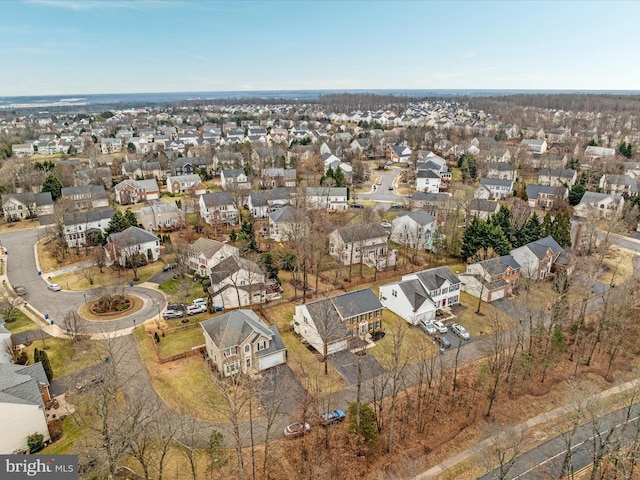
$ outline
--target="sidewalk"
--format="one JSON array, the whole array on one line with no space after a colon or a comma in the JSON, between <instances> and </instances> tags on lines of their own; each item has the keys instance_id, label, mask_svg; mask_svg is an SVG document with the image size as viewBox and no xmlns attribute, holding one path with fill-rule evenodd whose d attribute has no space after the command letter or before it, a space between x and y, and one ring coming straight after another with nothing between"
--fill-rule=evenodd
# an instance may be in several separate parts
<instances>
[{"instance_id":1,"label":"sidewalk","mask_svg":"<svg viewBox=\"0 0 640 480\"><path fill-rule=\"evenodd\" d=\"M463 451L456 455L447 459L431 468L414 477L417 480L424 480L433 478L462 462L471 459L476 456L482 454L493 445L497 438L496 436L492 436ZM524 431L549 421L571 413L574 408L572 405L565 405L527 420L513 427L517 431ZM593 396L597 402L617 394L623 393L640 385L640 378L611 388Z\"/></svg>"}]
</instances>

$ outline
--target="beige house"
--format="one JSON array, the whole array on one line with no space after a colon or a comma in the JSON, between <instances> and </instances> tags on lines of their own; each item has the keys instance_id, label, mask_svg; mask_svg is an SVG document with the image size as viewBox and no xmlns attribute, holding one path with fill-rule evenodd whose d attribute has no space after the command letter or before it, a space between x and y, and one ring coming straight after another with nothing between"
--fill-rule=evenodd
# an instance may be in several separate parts
<instances>
[{"instance_id":1,"label":"beige house","mask_svg":"<svg viewBox=\"0 0 640 480\"><path fill-rule=\"evenodd\" d=\"M286 349L276 326L268 327L252 310L235 310L201 322L209 364L225 377L240 373L248 374L255 373L286 363L287 355Z\"/></svg>"},{"instance_id":2,"label":"beige house","mask_svg":"<svg viewBox=\"0 0 640 480\"><path fill-rule=\"evenodd\" d=\"M190 269L196 272L203 277L207 277L213 268L227 258L239 256L239 249L231 245L203 237L201 237L194 242L189 246L188 257L188 262Z\"/></svg>"}]
</instances>

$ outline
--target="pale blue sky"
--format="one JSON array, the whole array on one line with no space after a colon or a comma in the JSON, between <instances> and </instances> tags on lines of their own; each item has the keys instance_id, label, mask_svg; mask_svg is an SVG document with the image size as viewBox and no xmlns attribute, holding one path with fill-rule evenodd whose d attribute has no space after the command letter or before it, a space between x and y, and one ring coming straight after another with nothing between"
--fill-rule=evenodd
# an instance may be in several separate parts
<instances>
[{"instance_id":1,"label":"pale blue sky","mask_svg":"<svg viewBox=\"0 0 640 480\"><path fill-rule=\"evenodd\" d=\"M0 2L0 96L54 94L251 90L374 89L640 89L640 64L637 60L640 43L635 24L640 17L640 2L543 2L313 1L239 1L229 2L161 0L5 0Z\"/></svg>"}]
</instances>

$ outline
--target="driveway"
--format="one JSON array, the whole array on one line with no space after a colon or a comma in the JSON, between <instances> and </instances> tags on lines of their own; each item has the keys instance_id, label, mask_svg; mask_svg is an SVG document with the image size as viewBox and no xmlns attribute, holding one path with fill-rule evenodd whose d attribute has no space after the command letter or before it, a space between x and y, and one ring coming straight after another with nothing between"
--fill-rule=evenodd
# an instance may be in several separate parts
<instances>
[{"instance_id":1,"label":"driveway","mask_svg":"<svg viewBox=\"0 0 640 480\"><path fill-rule=\"evenodd\" d=\"M47 289L47 284L43 276L38 274L35 259L34 245L38 240L46 235L45 229L37 228L4 234L0 236L3 247L8 250L7 261L7 276L11 285L24 285L28 293L22 298L44 315L48 315L49 319L60 325L68 311L76 311L94 295L98 293L98 289L89 290L82 292L65 290L66 285L61 285L62 291L54 292ZM133 326L134 321L138 323L157 316L166 305L166 300L163 294L156 290L137 286L129 287L127 282L123 281L124 292L134 294L143 299L144 304L142 309L136 313L120 319L105 321L87 321L87 333L98 333L108 331L114 331Z\"/></svg>"},{"instance_id":2,"label":"driveway","mask_svg":"<svg viewBox=\"0 0 640 480\"><path fill-rule=\"evenodd\" d=\"M355 385L358 381L358 364L360 361L360 373L361 381L363 382L382 374L386 371L373 356L367 355L358 356L348 350L343 350L327 356L329 361L343 378L348 385Z\"/></svg>"},{"instance_id":3,"label":"driveway","mask_svg":"<svg viewBox=\"0 0 640 480\"><path fill-rule=\"evenodd\" d=\"M389 189L393 182L396 176L400 175L400 169L396 167L397 168L388 168L384 170L374 170L371 174L371 178L381 177L381 185L376 185L376 189L372 193L364 194L358 194L358 199L365 200L371 200L382 203L389 203L402 201L404 197L396 195L394 191Z\"/></svg>"}]
</instances>

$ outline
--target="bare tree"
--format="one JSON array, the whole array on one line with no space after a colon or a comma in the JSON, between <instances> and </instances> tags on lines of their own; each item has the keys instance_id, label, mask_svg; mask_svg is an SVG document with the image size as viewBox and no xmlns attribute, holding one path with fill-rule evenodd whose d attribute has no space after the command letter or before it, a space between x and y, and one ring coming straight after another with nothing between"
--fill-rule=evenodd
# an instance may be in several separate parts
<instances>
[{"instance_id":1,"label":"bare tree","mask_svg":"<svg viewBox=\"0 0 640 480\"><path fill-rule=\"evenodd\" d=\"M517 430L500 426L496 426L496 432L491 438L491 446L490 450L491 456L486 459L498 464L494 478L501 480L508 478L508 474L515 464L525 445L525 439L524 430Z\"/></svg>"},{"instance_id":2,"label":"bare tree","mask_svg":"<svg viewBox=\"0 0 640 480\"><path fill-rule=\"evenodd\" d=\"M87 331L87 326L86 321L81 318L75 310L69 310L65 315L62 324L62 328L67 332L70 337L73 344L77 344L83 337Z\"/></svg>"}]
</instances>

